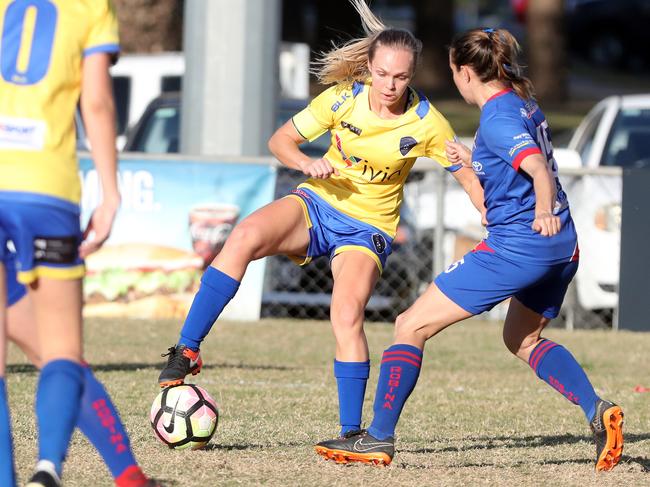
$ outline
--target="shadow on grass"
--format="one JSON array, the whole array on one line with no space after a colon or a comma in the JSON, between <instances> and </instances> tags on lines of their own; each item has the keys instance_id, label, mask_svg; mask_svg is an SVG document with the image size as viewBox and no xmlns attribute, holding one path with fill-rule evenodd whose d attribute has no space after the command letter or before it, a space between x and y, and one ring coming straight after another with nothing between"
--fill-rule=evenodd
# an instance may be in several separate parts
<instances>
[{"instance_id":1,"label":"shadow on grass","mask_svg":"<svg viewBox=\"0 0 650 487\"><path fill-rule=\"evenodd\" d=\"M164 363L111 363L107 364L91 364L92 370L97 371L106 372L148 370L149 369L159 370L163 367ZM227 369L260 370L287 371L297 369L294 367L267 365L256 365L237 363L239 364L229 363L217 363L203 365L203 369ZM8 364L6 368L7 374L25 374L36 373L37 369L33 366L29 364Z\"/></svg>"},{"instance_id":2,"label":"shadow on grass","mask_svg":"<svg viewBox=\"0 0 650 487\"><path fill-rule=\"evenodd\" d=\"M285 443L252 444L229 444L231 445L210 443L200 450L205 451L212 451L217 450L234 451L257 450L262 450L271 448L286 447L301 447L306 444L303 442L289 442Z\"/></svg>"},{"instance_id":3,"label":"shadow on grass","mask_svg":"<svg viewBox=\"0 0 650 487\"><path fill-rule=\"evenodd\" d=\"M525 448L572 444L583 442L591 443L593 440L591 436L586 436L569 434L548 436L540 435L532 435L519 437L513 436L475 437L470 437L458 440L464 444L457 446L449 446L438 448L405 449L401 451L407 451L413 453L435 453L458 452L485 449L512 448ZM640 441L650 440L650 434L634 434L628 433L624 435L625 443L632 443Z\"/></svg>"},{"instance_id":4,"label":"shadow on grass","mask_svg":"<svg viewBox=\"0 0 650 487\"><path fill-rule=\"evenodd\" d=\"M569 445L582 442L591 443L593 437L568 434L551 436L533 435L518 437L506 436L484 437L470 437L460 440L464 444L457 446L450 446L438 448L399 449L404 452L420 454L438 454L452 452L462 452L476 450L507 448L533 448L560 445ZM636 464L640 466L643 472L650 472L650 459L642 457L633 457L622 455L621 464ZM574 459L548 460L534 463L553 465L559 465L572 463L577 464L590 464L594 462L593 458L579 458ZM470 468L477 467L496 467L501 466L510 468L530 463L522 461L506 465L502 465L488 462L476 463L465 463L453 466ZM625 444L650 440L650 434L635 434L627 433L625 437ZM401 463L397 467L409 469L427 468L416 464Z\"/></svg>"}]
</instances>

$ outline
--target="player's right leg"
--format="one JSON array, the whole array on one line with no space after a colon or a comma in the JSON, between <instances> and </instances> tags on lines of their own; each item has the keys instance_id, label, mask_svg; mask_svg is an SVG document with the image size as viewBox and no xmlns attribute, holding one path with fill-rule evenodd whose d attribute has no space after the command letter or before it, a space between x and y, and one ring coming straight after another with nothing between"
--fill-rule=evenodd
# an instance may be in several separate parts
<instances>
[{"instance_id":1,"label":"player's right leg","mask_svg":"<svg viewBox=\"0 0 650 487\"><path fill-rule=\"evenodd\" d=\"M181 331L177 344L169 349L167 364L160 374L158 380L161 387L183 383L186 375L198 373L203 363L199 353L200 345L223 310L237 292L241 280L249 263L257 259L275 254L305 255L310 241L309 227L302 205L296 198L286 197L275 201L256 211L237 224L227 239L223 248L202 276L199 290L195 296Z\"/></svg>"},{"instance_id":2,"label":"player's right leg","mask_svg":"<svg viewBox=\"0 0 650 487\"><path fill-rule=\"evenodd\" d=\"M395 429L404 405L414 388L418 379L423 355L422 351L426 340L452 324L472 316L472 314L459 306L439 290L435 284L431 284L429 288L403 313L396 320L394 344L383 352L380 371L373 409L374 417L367 431L352 432L341 438L319 443L316 447L317 453L326 458L341 463L357 462L388 465L394 456L394 441Z\"/></svg>"}]
</instances>

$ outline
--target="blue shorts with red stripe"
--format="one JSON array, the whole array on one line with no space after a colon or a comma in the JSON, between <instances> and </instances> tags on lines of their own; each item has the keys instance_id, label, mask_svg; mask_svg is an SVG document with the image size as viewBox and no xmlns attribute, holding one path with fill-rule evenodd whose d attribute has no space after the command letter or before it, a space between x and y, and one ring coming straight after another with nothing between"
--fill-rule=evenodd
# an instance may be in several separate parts
<instances>
[{"instance_id":1,"label":"blue shorts with red stripe","mask_svg":"<svg viewBox=\"0 0 650 487\"><path fill-rule=\"evenodd\" d=\"M392 250L392 239L385 233L373 226L342 213L311 191L299 187L287 197L294 198L301 203L309 229L310 239L306 256L288 256L295 262L302 265L306 264L316 257L328 254L330 260L340 253L349 250L356 250L367 254L375 261L381 273Z\"/></svg>"},{"instance_id":2,"label":"blue shorts with red stripe","mask_svg":"<svg viewBox=\"0 0 650 487\"><path fill-rule=\"evenodd\" d=\"M515 262L505 259L483 241L461 259L450 266L433 281L443 293L462 308L475 315L491 309L496 305L506 299L514 296L524 305L535 312L548 318L554 318L558 315L569 284L578 269L578 260L554 265L541 265L522 262Z\"/></svg>"}]
</instances>

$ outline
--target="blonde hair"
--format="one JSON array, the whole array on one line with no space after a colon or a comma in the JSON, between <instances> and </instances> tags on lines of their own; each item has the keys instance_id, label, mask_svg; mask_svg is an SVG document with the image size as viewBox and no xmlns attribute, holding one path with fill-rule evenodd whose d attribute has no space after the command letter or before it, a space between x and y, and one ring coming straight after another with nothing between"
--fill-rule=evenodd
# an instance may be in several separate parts
<instances>
[{"instance_id":1,"label":"blonde hair","mask_svg":"<svg viewBox=\"0 0 650 487\"><path fill-rule=\"evenodd\" d=\"M493 80L498 80L511 87L522 99L532 99L535 93L533 85L529 78L523 75L523 67L518 63L517 58L521 50L517 41L511 33L504 29L491 29L472 29L454 38L450 47L451 62L458 68L463 65L470 66L478 76L481 81L486 82Z\"/></svg>"},{"instance_id":2,"label":"blonde hair","mask_svg":"<svg viewBox=\"0 0 650 487\"><path fill-rule=\"evenodd\" d=\"M333 49L327 52L321 52L315 61L310 72L315 75L320 83L326 85L337 83L342 84L351 84L356 81L362 82L369 78L368 61L372 62L376 50L380 45L409 50L413 53L413 68L416 64L423 44L408 31L403 29L396 29L385 26L381 20L374 15L364 0L349 0L360 16L366 37L352 39L339 46L333 42Z\"/></svg>"}]
</instances>

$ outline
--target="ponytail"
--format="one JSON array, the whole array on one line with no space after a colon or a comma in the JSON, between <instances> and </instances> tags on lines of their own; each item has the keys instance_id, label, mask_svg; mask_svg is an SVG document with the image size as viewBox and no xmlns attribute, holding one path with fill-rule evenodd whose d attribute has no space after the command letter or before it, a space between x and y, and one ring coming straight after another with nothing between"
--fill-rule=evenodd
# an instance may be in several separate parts
<instances>
[{"instance_id":1,"label":"ponytail","mask_svg":"<svg viewBox=\"0 0 650 487\"><path fill-rule=\"evenodd\" d=\"M509 31L502 29L491 29L474 29L458 36L453 40L450 49L452 63L458 67L464 65L470 66L482 82L488 82L494 80L498 80L511 87L519 97L526 100L534 98L534 88L530 79L523 75L523 67L516 61L521 49L518 43Z\"/></svg>"}]
</instances>

